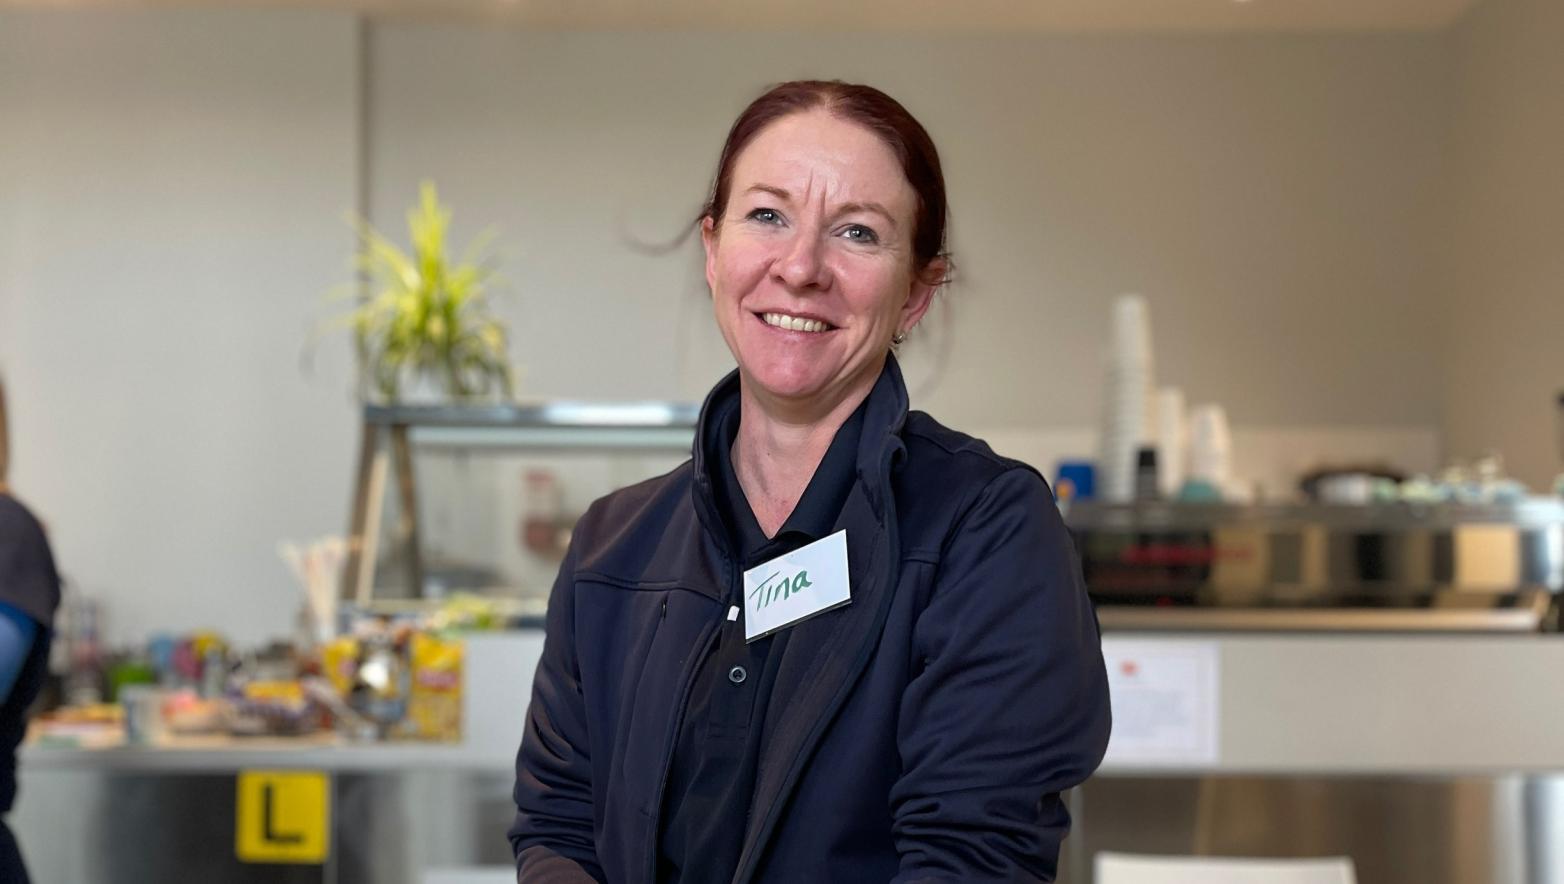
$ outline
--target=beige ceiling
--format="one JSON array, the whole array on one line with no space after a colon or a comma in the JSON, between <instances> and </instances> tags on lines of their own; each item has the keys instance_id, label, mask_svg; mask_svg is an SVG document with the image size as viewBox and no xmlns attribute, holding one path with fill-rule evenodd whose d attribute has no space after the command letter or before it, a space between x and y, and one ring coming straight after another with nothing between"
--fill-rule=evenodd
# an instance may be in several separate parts
<instances>
[{"instance_id":1,"label":"beige ceiling","mask_svg":"<svg viewBox=\"0 0 1564 884\"><path fill-rule=\"evenodd\" d=\"M378 16L502 21L531 26L569 28L692 28L974 31L1169 30L1437 29L1447 26L1480 0L845 0L550 0L0 0L0 7L125 8L187 6L281 6L352 9Z\"/></svg>"}]
</instances>

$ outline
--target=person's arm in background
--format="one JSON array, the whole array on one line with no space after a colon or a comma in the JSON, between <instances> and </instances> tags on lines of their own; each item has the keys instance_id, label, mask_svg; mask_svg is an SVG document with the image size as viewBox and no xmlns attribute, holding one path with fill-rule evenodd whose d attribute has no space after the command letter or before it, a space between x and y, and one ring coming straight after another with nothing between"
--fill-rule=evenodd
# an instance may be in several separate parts
<instances>
[{"instance_id":1,"label":"person's arm in background","mask_svg":"<svg viewBox=\"0 0 1564 884\"><path fill-rule=\"evenodd\" d=\"M585 710L574 641L574 543L564 559L548 602L544 647L536 671L523 737L518 754L513 797L518 810L508 835L517 864L518 881L545 884L579 884L604 880L595 849L593 796Z\"/></svg>"},{"instance_id":2,"label":"person's arm in background","mask_svg":"<svg viewBox=\"0 0 1564 884\"><path fill-rule=\"evenodd\" d=\"M1030 469L1012 468L994 478L977 496L945 545L932 595L915 628L914 645L925 665L906 687L897 729L902 774L892 789L893 834L902 862L893 884L933 881L988 882L1053 881L1070 820L1060 793L1084 781L1103 759L1110 728L1109 696L1097 622L1081 578L1073 544L1044 481Z\"/></svg>"},{"instance_id":3,"label":"person's arm in background","mask_svg":"<svg viewBox=\"0 0 1564 884\"><path fill-rule=\"evenodd\" d=\"M8 699L18 677L31 651L39 626L32 618L11 605L0 601L0 704Z\"/></svg>"}]
</instances>

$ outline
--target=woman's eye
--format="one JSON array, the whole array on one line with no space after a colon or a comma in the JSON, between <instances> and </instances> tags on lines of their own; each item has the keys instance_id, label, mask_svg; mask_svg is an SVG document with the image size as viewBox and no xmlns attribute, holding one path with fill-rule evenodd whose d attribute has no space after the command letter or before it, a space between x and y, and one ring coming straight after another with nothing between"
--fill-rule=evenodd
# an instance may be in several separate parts
<instances>
[{"instance_id":1,"label":"woman's eye","mask_svg":"<svg viewBox=\"0 0 1564 884\"><path fill-rule=\"evenodd\" d=\"M760 220L766 223L774 223L780 220L780 217L776 211L766 208L758 208L751 211L747 217L750 218Z\"/></svg>"},{"instance_id":2,"label":"woman's eye","mask_svg":"<svg viewBox=\"0 0 1564 884\"><path fill-rule=\"evenodd\" d=\"M874 243L878 242L878 237L872 229L862 225L855 224L847 228L845 232L848 236L848 238L858 242L867 243Z\"/></svg>"}]
</instances>

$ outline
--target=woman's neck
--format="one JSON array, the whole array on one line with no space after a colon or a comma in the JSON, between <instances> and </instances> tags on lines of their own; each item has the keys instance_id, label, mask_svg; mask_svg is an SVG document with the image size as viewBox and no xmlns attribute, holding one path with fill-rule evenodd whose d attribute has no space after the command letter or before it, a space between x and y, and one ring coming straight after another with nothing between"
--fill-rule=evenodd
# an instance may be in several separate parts
<instances>
[{"instance_id":1,"label":"woman's neck","mask_svg":"<svg viewBox=\"0 0 1564 884\"><path fill-rule=\"evenodd\" d=\"M877 374L868 376L867 383L859 383L832 402L783 409L741 382L741 418L730 455L739 483L763 533L769 538L776 534L796 506L828 450L837 431L870 392Z\"/></svg>"}]
</instances>

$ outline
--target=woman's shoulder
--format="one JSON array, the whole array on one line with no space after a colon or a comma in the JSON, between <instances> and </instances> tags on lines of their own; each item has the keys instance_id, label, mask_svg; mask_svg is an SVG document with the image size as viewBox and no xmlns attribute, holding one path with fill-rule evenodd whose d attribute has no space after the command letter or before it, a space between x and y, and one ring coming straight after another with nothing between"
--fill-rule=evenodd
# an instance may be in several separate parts
<instances>
[{"instance_id":1,"label":"woman's shoulder","mask_svg":"<svg viewBox=\"0 0 1564 884\"><path fill-rule=\"evenodd\" d=\"M27 507L8 493L0 493L0 600L12 605L46 626L51 623L60 598L59 577L43 526Z\"/></svg>"},{"instance_id":2,"label":"woman's shoulder","mask_svg":"<svg viewBox=\"0 0 1564 884\"><path fill-rule=\"evenodd\" d=\"M577 535L584 528L589 530L605 524L620 525L665 514L688 498L693 471L692 462L687 459L679 465L666 472L614 490L594 499L580 518L576 531Z\"/></svg>"},{"instance_id":3,"label":"woman's shoulder","mask_svg":"<svg viewBox=\"0 0 1564 884\"><path fill-rule=\"evenodd\" d=\"M1051 521L1058 516L1051 488L1039 470L1027 462L997 453L985 440L944 425L925 412L910 411L902 433L908 455L896 482L897 508L903 522L904 549L913 550L924 546L932 550L942 547L952 531L983 497L1002 498L1004 504L1023 508Z\"/></svg>"},{"instance_id":4,"label":"woman's shoulder","mask_svg":"<svg viewBox=\"0 0 1564 884\"><path fill-rule=\"evenodd\" d=\"M12 542L41 543L45 542L42 525L30 510L11 494L0 491L0 541Z\"/></svg>"},{"instance_id":5,"label":"woman's shoulder","mask_svg":"<svg viewBox=\"0 0 1564 884\"><path fill-rule=\"evenodd\" d=\"M1020 470L1036 478L1046 490L1047 484L1039 470L1028 462L996 453L985 440L947 426L923 411L909 411L902 435L908 452L906 468L917 473L938 473L946 486L984 486L1004 473Z\"/></svg>"},{"instance_id":6,"label":"woman's shoulder","mask_svg":"<svg viewBox=\"0 0 1564 884\"><path fill-rule=\"evenodd\" d=\"M603 564L637 554L635 550L644 549L648 540L692 519L693 509L690 505L693 465L689 459L667 472L612 491L594 500L578 520L571 533L571 543L577 563L597 562Z\"/></svg>"}]
</instances>

